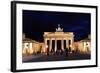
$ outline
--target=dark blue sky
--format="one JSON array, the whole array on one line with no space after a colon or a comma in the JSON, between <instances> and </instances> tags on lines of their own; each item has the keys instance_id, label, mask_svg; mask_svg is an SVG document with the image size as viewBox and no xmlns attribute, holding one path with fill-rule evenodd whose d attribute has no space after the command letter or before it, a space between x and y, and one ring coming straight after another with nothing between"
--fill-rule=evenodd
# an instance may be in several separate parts
<instances>
[{"instance_id":1,"label":"dark blue sky","mask_svg":"<svg viewBox=\"0 0 100 73\"><path fill-rule=\"evenodd\" d=\"M91 28L91 15L88 13L79 13L63 12L55 12L41 11L37 11L23 10L23 33L27 34L26 35L26 37L30 38L37 41L43 41L43 32L47 32L45 31L51 32L55 32L55 28L57 28L59 23L60 25L61 23L61 26L64 30L64 32L74 32L75 36L75 41L81 40L82 39L87 38L88 34L90 34L91 30L90 32Z\"/></svg>"}]
</instances>

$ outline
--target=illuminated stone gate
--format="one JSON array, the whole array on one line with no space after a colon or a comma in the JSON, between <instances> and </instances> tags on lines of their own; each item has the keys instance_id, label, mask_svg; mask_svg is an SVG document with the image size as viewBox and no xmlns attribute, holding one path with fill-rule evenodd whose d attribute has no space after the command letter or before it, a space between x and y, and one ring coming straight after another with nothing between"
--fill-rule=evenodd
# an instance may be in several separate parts
<instances>
[{"instance_id":1,"label":"illuminated stone gate","mask_svg":"<svg viewBox=\"0 0 100 73\"><path fill-rule=\"evenodd\" d=\"M63 51L67 48L68 50L70 48L72 52L74 49L74 36L73 32L63 32L63 28L60 28L60 25L58 25L58 29L57 27L56 32L44 32L44 36L43 34L44 38L45 49L46 48L48 48L50 53L52 49L52 40L56 41L53 43L55 43L54 48L55 53L56 52L58 48L57 45L57 40L61 40L61 50ZM66 47L65 49L64 46L64 39L66 42ZM49 46L47 43L48 39L50 41ZM70 42L69 43L69 41L70 41Z\"/></svg>"}]
</instances>

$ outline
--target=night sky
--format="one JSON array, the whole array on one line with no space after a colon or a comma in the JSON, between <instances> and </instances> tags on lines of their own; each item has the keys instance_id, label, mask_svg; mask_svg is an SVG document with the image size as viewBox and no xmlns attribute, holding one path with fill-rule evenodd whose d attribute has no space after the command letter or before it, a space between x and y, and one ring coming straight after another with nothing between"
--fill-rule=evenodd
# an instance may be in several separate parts
<instances>
[{"instance_id":1,"label":"night sky","mask_svg":"<svg viewBox=\"0 0 100 73\"><path fill-rule=\"evenodd\" d=\"M91 31L91 20L90 22L91 17L90 13L79 13L63 12L59 12L43 11L35 11L27 10L23 10L23 33L25 33L26 37L41 42L43 41L43 33L46 32L55 32L55 31L58 26L59 23L62 29L63 27L64 32L74 32L75 38L74 36L75 40L76 41L77 41L87 38Z\"/></svg>"}]
</instances>

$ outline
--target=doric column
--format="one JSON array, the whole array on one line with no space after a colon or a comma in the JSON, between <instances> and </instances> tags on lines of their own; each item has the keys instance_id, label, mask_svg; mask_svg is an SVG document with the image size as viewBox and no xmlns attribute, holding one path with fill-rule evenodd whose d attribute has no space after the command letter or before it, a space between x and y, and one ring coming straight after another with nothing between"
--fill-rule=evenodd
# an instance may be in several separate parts
<instances>
[{"instance_id":1,"label":"doric column","mask_svg":"<svg viewBox=\"0 0 100 73\"><path fill-rule=\"evenodd\" d=\"M52 45L52 39L50 39L49 50L51 53Z\"/></svg>"},{"instance_id":2,"label":"doric column","mask_svg":"<svg viewBox=\"0 0 100 73\"><path fill-rule=\"evenodd\" d=\"M86 42L83 43L84 47L83 50L85 53L86 49Z\"/></svg>"},{"instance_id":3,"label":"doric column","mask_svg":"<svg viewBox=\"0 0 100 73\"><path fill-rule=\"evenodd\" d=\"M61 43L61 48L64 52L64 40L62 38Z\"/></svg>"},{"instance_id":4,"label":"doric column","mask_svg":"<svg viewBox=\"0 0 100 73\"><path fill-rule=\"evenodd\" d=\"M47 39L45 37L44 42L47 47Z\"/></svg>"},{"instance_id":5,"label":"doric column","mask_svg":"<svg viewBox=\"0 0 100 73\"><path fill-rule=\"evenodd\" d=\"M32 54L33 53L32 44L33 43L29 43L30 50L30 54Z\"/></svg>"},{"instance_id":6,"label":"doric column","mask_svg":"<svg viewBox=\"0 0 100 73\"><path fill-rule=\"evenodd\" d=\"M44 40L45 47L44 51L47 51L48 46L47 45L47 39L45 37Z\"/></svg>"},{"instance_id":7,"label":"doric column","mask_svg":"<svg viewBox=\"0 0 100 73\"><path fill-rule=\"evenodd\" d=\"M73 43L74 41L72 37L70 45L72 51L73 49L74 51Z\"/></svg>"},{"instance_id":8,"label":"doric column","mask_svg":"<svg viewBox=\"0 0 100 73\"><path fill-rule=\"evenodd\" d=\"M57 40L55 38L55 53L57 50Z\"/></svg>"},{"instance_id":9,"label":"doric column","mask_svg":"<svg viewBox=\"0 0 100 73\"><path fill-rule=\"evenodd\" d=\"M66 39L66 48L70 49L69 48L69 41L70 40Z\"/></svg>"}]
</instances>

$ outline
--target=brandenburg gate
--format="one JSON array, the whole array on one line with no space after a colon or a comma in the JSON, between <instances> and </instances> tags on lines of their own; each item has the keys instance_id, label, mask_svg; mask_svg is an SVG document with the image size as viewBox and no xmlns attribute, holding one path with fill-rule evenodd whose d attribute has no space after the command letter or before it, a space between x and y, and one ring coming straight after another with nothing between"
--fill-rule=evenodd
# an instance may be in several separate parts
<instances>
[{"instance_id":1,"label":"brandenburg gate","mask_svg":"<svg viewBox=\"0 0 100 73\"><path fill-rule=\"evenodd\" d=\"M52 48L52 40L56 41L53 43L55 43L54 48L55 53L56 52L58 47L57 46L57 40L61 40L61 50L64 51L65 49L69 49L70 48L72 52L74 49L74 36L73 32L63 32L63 27L62 29L58 23L58 28L56 28L56 32L44 32L44 36L43 34L44 38L45 49L46 48L48 47L49 52L51 52ZM64 48L64 39L66 42L66 48ZM49 39L49 44L47 44L47 42Z\"/></svg>"}]
</instances>

